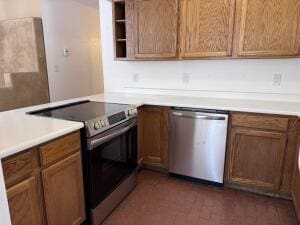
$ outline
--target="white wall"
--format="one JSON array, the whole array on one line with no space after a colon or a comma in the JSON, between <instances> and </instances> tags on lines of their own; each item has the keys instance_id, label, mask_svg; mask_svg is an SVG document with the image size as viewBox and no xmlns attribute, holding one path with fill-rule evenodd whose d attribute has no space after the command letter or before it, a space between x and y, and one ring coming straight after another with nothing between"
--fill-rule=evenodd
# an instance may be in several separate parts
<instances>
[{"instance_id":1,"label":"white wall","mask_svg":"<svg viewBox=\"0 0 300 225\"><path fill-rule=\"evenodd\" d=\"M48 73L49 81L50 95L51 101L55 101L72 98L95 94L103 91L102 69L100 41L99 18L99 8L83 4L76 1L68 0L42 0L42 16L43 20ZM70 56L64 57L63 52L64 47L70 49Z\"/></svg>"},{"instance_id":2,"label":"white wall","mask_svg":"<svg viewBox=\"0 0 300 225\"><path fill-rule=\"evenodd\" d=\"M0 20L9 19L21 18L26 17L41 17L41 0L0 0Z\"/></svg>"},{"instance_id":3,"label":"white wall","mask_svg":"<svg viewBox=\"0 0 300 225\"><path fill-rule=\"evenodd\" d=\"M104 81L105 91L134 92L161 94L161 93L200 96L212 96L223 97L246 98L295 100L300 101L300 59L280 59L272 60L264 59L222 60L210 60L147 62L114 62L113 56L112 5L110 1L104 0L100 0L100 16L102 35L102 46ZM272 86L273 74L282 74L282 81L281 86ZM183 82L183 73L189 73L189 84ZM133 79L135 73L138 73L138 82Z\"/></svg>"}]
</instances>

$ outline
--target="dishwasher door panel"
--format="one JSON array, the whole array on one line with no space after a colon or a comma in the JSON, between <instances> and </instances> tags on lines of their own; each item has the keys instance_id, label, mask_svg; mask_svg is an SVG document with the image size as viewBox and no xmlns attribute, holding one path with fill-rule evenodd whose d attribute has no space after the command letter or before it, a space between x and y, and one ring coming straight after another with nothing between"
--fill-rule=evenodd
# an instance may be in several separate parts
<instances>
[{"instance_id":1,"label":"dishwasher door panel","mask_svg":"<svg viewBox=\"0 0 300 225\"><path fill-rule=\"evenodd\" d=\"M228 115L196 112L188 112L175 110L170 112L170 128L169 171L176 174L192 177L219 183L223 183L224 171L225 156L227 133Z\"/></svg>"}]
</instances>

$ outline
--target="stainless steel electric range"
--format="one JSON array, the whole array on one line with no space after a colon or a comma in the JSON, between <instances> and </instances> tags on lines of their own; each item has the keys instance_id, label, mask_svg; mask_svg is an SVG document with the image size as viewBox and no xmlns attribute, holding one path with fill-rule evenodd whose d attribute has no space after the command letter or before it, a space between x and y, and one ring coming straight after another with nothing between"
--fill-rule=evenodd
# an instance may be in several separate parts
<instances>
[{"instance_id":1,"label":"stainless steel electric range","mask_svg":"<svg viewBox=\"0 0 300 225\"><path fill-rule=\"evenodd\" d=\"M85 224L99 225L105 218L118 204L136 184L137 150L137 110L135 106L129 105L85 101L62 106L54 108L50 108L29 113L36 115L83 122L86 126L81 131L84 178L87 215L87 220Z\"/></svg>"}]
</instances>

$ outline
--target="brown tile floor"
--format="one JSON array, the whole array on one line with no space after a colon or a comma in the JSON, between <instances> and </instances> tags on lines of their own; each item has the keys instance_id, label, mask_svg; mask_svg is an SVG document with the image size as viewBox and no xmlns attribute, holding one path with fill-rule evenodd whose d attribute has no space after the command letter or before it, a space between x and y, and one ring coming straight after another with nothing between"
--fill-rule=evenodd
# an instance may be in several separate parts
<instances>
[{"instance_id":1,"label":"brown tile floor","mask_svg":"<svg viewBox=\"0 0 300 225\"><path fill-rule=\"evenodd\" d=\"M294 210L291 202L233 190L197 184L185 181L158 173L144 170L138 174L138 185L104 222L105 225L297 225Z\"/></svg>"}]
</instances>

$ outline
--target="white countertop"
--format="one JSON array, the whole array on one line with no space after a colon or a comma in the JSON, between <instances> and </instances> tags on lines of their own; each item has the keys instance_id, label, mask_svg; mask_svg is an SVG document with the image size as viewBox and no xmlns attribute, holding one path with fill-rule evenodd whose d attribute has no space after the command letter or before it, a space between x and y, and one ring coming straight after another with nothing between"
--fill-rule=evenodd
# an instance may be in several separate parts
<instances>
[{"instance_id":1,"label":"white countertop","mask_svg":"<svg viewBox=\"0 0 300 225\"><path fill-rule=\"evenodd\" d=\"M106 93L97 95L90 96L52 103L8 111L0 113L0 159L56 138L63 135L77 130L83 127L83 123L28 115L25 113L32 111L55 106L62 105L77 101L88 100L103 102L130 104L138 106L147 105L155 105L196 108L251 112L275 114L300 116L300 102L289 102L269 101L230 99L177 96L155 95L132 94L124 93Z\"/></svg>"},{"instance_id":2,"label":"white countertop","mask_svg":"<svg viewBox=\"0 0 300 225\"><path fill-rule=\"evenodd\" d=\"M137 106L146 105L153 105L168 106L181 107L196 108L207 109L226 110L231 111L252 112L259 113L276 114L283 115L300 116L300 102L293 102L271 101L252 100L238 99L221 98L197 97L157 95L134 94L122 93L107 93L99 95L91 96L88 98L95 101L100 101L116 103L120 103L133 104Z\"/></svg>"},{"instance_id":3,"label":"white countertop","mask_svg":"<svg viewBox=\"0 0 300 225\"><path fill-rule=\"evenodd\" d=\"M290 102L268 101L212 98L177 96L155 95L132 94L120 93L106 93L97 95L63 101L25 108L4 112L0 112L0 159L14 154L40 144L80 129L83 127L83 123L60 120L51 118L39 117L26 114L28 112L45 108L66 104L83 100L89 100L103 102L131 104L138 106L146 105L155 105L168 106L213 109L233 111L238 111L262 113L300 116L300 102ZM2 171L1 160L0 163L0 212L1 224L6 225L11 225L9 216L9 212Z\"/></svg>"}]
</instances>

